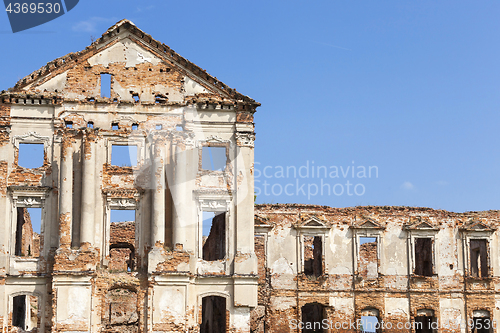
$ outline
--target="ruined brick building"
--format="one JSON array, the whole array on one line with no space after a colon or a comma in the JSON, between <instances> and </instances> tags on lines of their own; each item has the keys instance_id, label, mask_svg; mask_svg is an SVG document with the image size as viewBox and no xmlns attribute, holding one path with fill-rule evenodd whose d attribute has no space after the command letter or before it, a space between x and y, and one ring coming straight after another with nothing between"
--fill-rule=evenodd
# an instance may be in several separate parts
<instances>
[{"instance_id":1,"label":"ruined brick building","mask_svg":"<svg viewBox=\"0 0 500 333\"><path fill-rule=\"evenodd\" d=\"M257 205L255 212L255 251L257 255L259 277L258 306L252 313L252 328L256 331L265 332L300 332L299 324L325 323L324 330L304 330L304 332L361 332L361 325L369 332L399 332L499 332L498 325L492 327L500 318L500 275L498 227L500 211L454 213L426 208L396 207L371 207L337 208L309 205Z\"/></svg>"},{"instance_id":2,"label":"ruined brick building","mask_svg":"<svg viewBox=\"0 0 500 333\"><path fill-rule=\"evenodd\" d=\"M54 60L0 94L0 211L2 215L0 238L0 325L2 331L63 332L361 332L492 332L498 330L485 327L500 319L500 271L498 237L499 211L456 213L424 208L392 207L333 208L307 205L254 205L253 161L254 135L253 113L260 104L230 88L123 19L83 51ZM374 323L383 323L383 328L369 327Z\"/></svg>"},{"instance_id":3,"label":"ruined brick building","mask_svg":"<svg viewBox=\"0 0 500 333\"><path fill-rule=\"evenodd\" d=\"M257 261L253 248L254 193L252 172L254 132L253 115L259 104L227 86L124 19L112 27L100 38L84 50L55 60L21 80L12 88L1 93L0 200L2 219L0 238L0 326L3 332L21 330L43 332L183 332L249 331L251 309L257 305Z\"/></svg>"}]
</instances>

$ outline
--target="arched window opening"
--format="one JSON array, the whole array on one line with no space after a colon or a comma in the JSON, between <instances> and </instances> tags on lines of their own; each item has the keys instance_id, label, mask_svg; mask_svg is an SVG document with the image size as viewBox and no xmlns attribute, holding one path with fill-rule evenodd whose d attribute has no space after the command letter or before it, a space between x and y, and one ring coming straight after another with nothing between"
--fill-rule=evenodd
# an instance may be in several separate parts
<instances>
[{"instance_id":1,"label":"arched window opening","mask_svg":"<svg viewBox=\"0 0 500 333\"><path fill-rule=\"evenodd\" d=\"M302 323L303 327L302 332L305 333L322 333L323 331L322 326L322 322L324 318L324 308L322 304L316 303L309 303L301 307Z\"/></svg>"},{"instance_id":2,"label":"arched window opening","mask_svg":"<svg viewBox=\"0 0 500 333\"><path fill-rule=\"evenodd\" d=\"M434 314L434 311L429 309L423 309L417 311L417 315L415 318L415 332L418 333L432 333L436 331L437 327L437 321Z\"/></svg>"},{"instance_id":3,"label":"arched window opening","mask_svg":"<svg viewBox=\"0 0 500 333\"><path fill-rule=\"evenodd\" d=\"M489 311L485 310L476 310L474 311L473 312L473 326L471 332L472 333L489 333L493 331L493 323L491 320Z\"/></svg>"},{"instance_id":4,"label":"arched window opening","mask_svg":"<svg viewBox=\"0 0 500 333\"><path fill-rule=\"evenodd\" d=\"M380 327L380 321L379 312L377 309L371 308L367 308L361 312L361 323L362 327L361 332L366 333L372 333L381 332Z\"/></svg>"}]
</instances>

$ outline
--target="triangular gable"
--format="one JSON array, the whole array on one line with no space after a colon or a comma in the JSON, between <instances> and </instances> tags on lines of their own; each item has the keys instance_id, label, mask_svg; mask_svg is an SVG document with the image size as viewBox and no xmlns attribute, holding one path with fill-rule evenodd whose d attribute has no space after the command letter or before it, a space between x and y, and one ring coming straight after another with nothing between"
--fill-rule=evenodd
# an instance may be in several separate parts
<instances>
[{"instance_id":1,"label":"triangular gable","mask_svg":"<svg viewBox=\"0 0 500 333\"><path fill-rule=\"evenodd\" d=\"M360 216L362 217L356 217L356 221L357 221L353 226L354 229L384 229L384 227L374 219L364 216Z\"/></svg>"},{"instance_id":2,"label":"triangular gable","mask_svg":"<svg viewBox=\"0 0 500 333\"><path fill-rule=\"evenodd\" d=\"M470 218L467 222L463 223L461 227L460 226L460 230L467 231L473 231L482 232L480 231L491 232L495 230L495 229L480 220Z\"/></svg>"},{"instance_id":3,"label":"triangular gable","mask_svg":"<svg viewBox=\"0 0 500 333\"><path fill-rule=\"evenodd\" d=\"M440 230L436 227L432 224L427 218L423 218L420 216L412 216L414 217L410 217L410 222L405 225L405 229L410 230L435 230L433 231Z\"/></svg>"},{"instance_id":4,"label":"triangular gable","mask_svg":"<svg viewBox=\"0 0 500 333\"><path fill-rule=\"evenodd\" d=\"M8 91L12 94L34 94L57 97L67 100L75 100L87 102L100 101L100 74L105 73L113 75L113 93L110 100L117 102L137 102L133 97L138 95L141 103L191 103L210 102L228 104L244 103L256 106L261 105L250 98L239 93L207 73L202 69L176 53L167 46L155 40L136 27L133 23L127 20L122 20L107 30L102 36L83 51L69 54L50 62L45 66L22 79ZM125 75L118 75L116 71L121 71ZM135 86L129 82L136 82Z\"/></svg>"},{"instance_id":5,"label":"triangular gable","mask_svg":"<svg viewBox=\"0 0 500 333\"><path fill-rule=\"evenodd\" d=\"M272 228L273 225L272 224L269 220L269 218L261 216L256 214L255 216L254 214L254 225L255 227L266 228Z\"/></svg>"},{"instance_id":6,"label":"triangular gable","mask_svg":"<svg viewBox=\"0 0 500 333\"><path fill-rule=\"evenodd\" d=\"M295 225L296 228L315 229L324 229L328 228L328 227L324 221L315 216L312 216L307 218Z\"/></svg>"}]
</instances>

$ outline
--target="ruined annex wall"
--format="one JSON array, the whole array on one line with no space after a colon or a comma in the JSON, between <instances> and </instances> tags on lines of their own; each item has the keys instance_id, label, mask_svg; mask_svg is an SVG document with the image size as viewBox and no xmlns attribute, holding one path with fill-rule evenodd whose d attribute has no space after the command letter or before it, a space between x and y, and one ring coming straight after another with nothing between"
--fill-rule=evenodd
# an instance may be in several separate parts
<instances>
[{"instance_id":1,"label":"ruined annex wall","mask_svg":"<svg viewBox=\"0 0 500 333\"><path fill-rule=\"evenodd\" d=\"M397 207L369 207L337 208L309 205L281 205L257 205L255 209L256 251L259 251L259 306L252 311L253 332L275 332L297 332L301 330L293 325L307 317L308 304L317 304L322 319L328 319L333 332L354 332L353 327L341 327L341 323L352 323L363 316L374 315L387 323L413 323L429 313L440 327L439 332L461 332L460 321L487 314L491 320L500 321L498 306L500 300L498 258L498 231L500 212L496 211L457 213L425 208ZM470 258L473 254L469 248L470 240L481 239L487 244L489 272L488 277L474 277ZM307 274L306 260L312 256L311 236L321 237L323 241L322 258L324 267L322 275ZM418 275L419 256L424 256L415 245L420 237L428 239L431 244L431 276ZM392 326L389 332L409 332L408 328Z\"/></svg>"}]
</instances>

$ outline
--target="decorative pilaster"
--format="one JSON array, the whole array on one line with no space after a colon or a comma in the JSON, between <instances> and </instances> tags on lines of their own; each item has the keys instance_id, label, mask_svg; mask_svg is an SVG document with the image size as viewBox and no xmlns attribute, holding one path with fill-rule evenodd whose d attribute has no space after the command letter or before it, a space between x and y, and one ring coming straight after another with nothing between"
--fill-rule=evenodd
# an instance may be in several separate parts
<instances>
[{"instance_id":1,"label":"decorative pilaster","mask_svg":"<svg viewBox=\"0 0 500 333\"><path fill-rule=\"evenodd\" d=\"M69 249L71 247L72 231L72 219L73 189L73 156L72 137L65 136L63 139L61 151L61 162L60 164L61 172L59 188L59 248L65 248Z\"/></svg>"},{"instance_id":2,"label":"decorative pilaster","mask_svg":"<svg viewBox=\"0 0 500 333\"><path fill-rule=\"evenodd\" d=\"M164 168L165 160L165 143L161 140L157 140L154 145L154 152L152 186L152 245L159 244L164 245L165 241L165 166Z\"/></svg>"},{"instance_id":3,"label":"decorative pilaster","mask_svg":"<svg viewBox=\"0 0 500 333\"><path fill-rule=\"evenodd\" d=\"M84 151L82 171L82 185L81 208L80 237L80 245L88 244L91 245L94 243L94 223L95 201L95 143L93 139L88 136L84 137Z\"/></svg>"},{"instance_id":4,"label":"decorative pilaster","mask_svg":"<svg viewBox=\"0 0 500 333\"><path fill-rule=\"evenodd\" d=\"M175 145L174 164L174 170L173 199L174 203L173 212L173 235L172 239L173 247L176 248L180 245L184 246L187 241L186 226L184 225L186 209L188 209L186 199L187 163L187 151L185 146L181 143Z\"/></svg>"}]
</instances>

